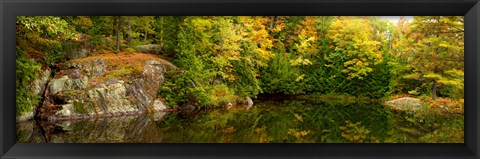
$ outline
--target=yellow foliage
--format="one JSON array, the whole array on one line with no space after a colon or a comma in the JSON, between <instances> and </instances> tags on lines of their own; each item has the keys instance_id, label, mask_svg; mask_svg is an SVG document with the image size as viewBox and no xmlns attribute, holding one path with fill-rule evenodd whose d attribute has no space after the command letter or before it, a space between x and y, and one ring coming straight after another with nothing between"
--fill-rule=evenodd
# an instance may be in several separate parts
<instances>
[{"instance_id":1,"label":"yellow foliage","mask_svg":"<svg viewBox=\"0 0 480 159\"><path fill-rule=\"evenodd\" d=\"M296 119L302 122L303 122L303 117L295 113L294 115Z\"/></svg>"},{"instance_id":2,"label":"yellow foliage","mask_svg":"<svg viewBox=\"0 0 480 159\"><path fill-rule=\"evenodd\" d=\"M341 71L349 75L348 79L356 78L361 79L369 74L368 73L374 71L371 67L372 65L377 64L383 61L382 52L378 50L380 42L374 40L371 35L374 34L372 26L365 22L365 19L348 17L341 17L332 23L331 29L329 31L327 35L330 39L334 39L332 45L335 46L335 50L343 55L336 58L346 58L347 60L344 64L345 68Z\"/></svg>"}]
</instances>

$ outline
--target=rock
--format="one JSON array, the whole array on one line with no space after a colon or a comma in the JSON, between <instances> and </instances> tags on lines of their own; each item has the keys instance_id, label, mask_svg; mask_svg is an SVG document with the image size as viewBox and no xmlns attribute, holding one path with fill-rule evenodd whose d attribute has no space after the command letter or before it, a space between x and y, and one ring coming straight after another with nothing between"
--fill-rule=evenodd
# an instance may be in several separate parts
<instances>
[{"instance_id":1,"label":"rock","mask_svg":"<svg viewBox=\"0 0 480 159\"><path fill-rule=\"evenodd\" d=\"M252 99L249 97L247 97L246 101L245 101L247 105L247 107L250 107L254 104Z\"/></svg>"},{"instance_id":2,"label":"rock","mask_svg":"<svg viewBox=\"0 0 480 159\"><path fill-rule=\"evenodd\" d=\"M153 101L153 96L151 96L147 91L146 93L145 87L149 86L147 85L143 79L136 79L134 83L128 86L127 89L128 95L133 97L138 104L140 110L147 110L148 106L150 106Z\"/></svg>"},{"instance_id":3,"label":"rock","mask_svg":"<svg viewBox=\"0 0 480 159\"><path fill-rule=\"evenodd\" d=\"M79 79L81 76L80 71L77 69L72 69L74 70L69 70L67 74L68 77L74 79Z\"/></svg>"},{"instance_id":4,"label":"rock","mask_svg":"<svg viewBox=\"0 0 480 159\"><path fill-rule=\"evenodd\" d=\"M89 113L104 114L118 112L122 112L133 111L137 110L137 106L133 103L127 98L127 91L125 86L125 82L121 80L112 81L106 82L102 84L97 85L86 91L85 95L82 100L84 101L88 101L88 105L83 105L86 110L85 112ZM81 102L84 103L86 102Z\"/></svg>"},{"instance_id":5,"label":"rock","mask_svg":"<svg viewBox=\"0 0 480 159\"><path fill-rule=\"evenodd\" d=\"M23 114L16 117L16 122L24 122L30 120L34 118L34 113L35 111L31 112L27 112Z\"/></svg>"},{"instance_id":6,"label":"rock","mask_svg":"<svg viewBox=\"0 0 480 159\"><path fill-rule=\"evenodd\" d=\"M155 100L153 105L153 109L156 111L159 111L167 109L167 108L163 103L163 102L159 100Z\"/></svg>"},{"instance_id":7,"label":"rock","mask_svg":"<svg viewBox=\"0 0 480 159\"><path fill-rule=\"evenodd\" d=\"M385 102L386 105L394 107L395 109L402 110L418 110L419 108L423 103L420 99L409 97L405 97L393 100L392 100Z\"/></svg>"},{"instance_id":8,"label":"rock","mask_svg":"<svg viewBox=\"0 0 480 159\"><path fill-rule=\"evenodd\" d=\"M140 45L136 47L136 51L142 52L145 53L149 53L158 54L162 53L162 48L164 48L160 45L154 44L149 44L147 45Z\"/></svg>"},{"instance_id":9,"label":"rock","mask_svg":"<svg viewBox=\"0 0 480 159\"><path fill-rule=\"evenodd\" d=\"M43 96L44 91L46 87L48 80L51 74L51 70L47 67L46 69L42 70L39 77L34 80L30 86L28 90L30 92L38 96ZM33 111L29 112L26 112L21 115L17 116L16 119L17 122L22 122L27 121L33 119L33 118L36 113L36 108L38 104L39 103L32 105L31 110Z\"/></svg>"},{"instance_id":10,"label":"rock","mask_svg":"<svg viewBox=\"0 0 480 159\"><path fill-rule=\"evenodd\" d=\"M37 95L42 96L46 86L49 78L51 74L51 70L48 68L47 68L42 72L40 77L36 79L35 80L32 84L31 86L30 84L30 89L32 92L33 93Z\"/></svg>"},{"instance_id":11,"label":"rock","mask_svg":"<svg viewBox=\"0 0 480 159\"><path fill-rule=\"evenodd\" d=\"M229 109L233 107L233 104L229 102L226 104L226 108Z\"/></svg>"},{"instance_id":12,"label":"rock","mask_svg":"<svg viewBox=\"0 0 480 159\"><path fill-rule=\"evenodd\" d=\"M233 103L236 103L234 104L233 104L229 102L225 104L225 106L227 109L228 110L232 108L246 108L246 110L248 110L252 107L254 103L252 99L248 97L247 96L246 100L239 100Z\"/></svg>"},{"instance_id":13,"label":"rock","mask_svg":"<svg viewBox=\"0 0 480 159\"><path fill-rule=\"evenodd\" d=\"M65 75L61 77L56 79L52 79L49 83L48 85L49 93L52 95L54 95L60 92L67 90L79 90L84 89L87 87L88 83L88 77L84 76L80 78L76 79L72 79L67 75Z\"/></svg>"},{"instance_id":14,"label":"rock","mask_svg":"<svg viewBox=\"0 0 480 159\"><path fill-rule=\"evenodd\" d=\"M136 99L139 104L139 108L142 110L146 110L154 101L153 101L156 96L158 90L164 82L164 77L163 75L165 71L171 67L167 64L162 63L158 61L152 60L147 60L140 78L136 79L133 83L127 87L128 94L132 96Z\"/></svg>"},{"instance_id":15,"label":"rock","mask_svg":"<svg viewBox=\"0 0 480 159\"><path fill-rule=\"evenodd\" d=\"M155 112L153 115L153 119L155 122L162 121L164 118L166 114L167 116L167 112Z\"/></svg>"},{"instance_id":16,"label":"rock","mask_svg":"<svg viewBox=\"0 0 480 159\"><path fill-rule=\"evenodd\" d=\"M153 116L154 121L159 121L163 120L164 116L168 113L164 112L161 111L167 109L167 106L163 104L163 102L162 101L157 99L157 100L154 101L153 107L154 111Z\"/></svg>"},{"instance_id":17,"label":"rock","mask_svg":"<svg viewBox=\"0 0 480 159\"><path fill-rule=\"evenodd\" d=\"M66 54L67 59L73 59L87 57L89 54L89 50L85 48L78 48L76 49L71 51Z\"/></svg>"},{"instance_id":18,"label":"rock","mask_svg":"<svg viewBox=\"0 0 480 159\"><path fill-rule=\"evenodd\" d=\"M94 64L104 65L104 60L95 59L90 61L84 61L76 63L72 61L66 69L66 75L51 80L48 85L49 91L47 95L51 104L44 104L43 108L46 108L47 116L54 116L50 119L74 119L85 116L112 116L131 115L146 111L150 106L155 110L163 110L168 108L159 100L155 100L157 94L157 90L161 87L164 81L164 72L174 66L168 63L164 63L154 60L146 60L143 70L139 75L133 76L128 74L123 76L130 78L119 77L123 80L112 78L104 80L100 80L100 75L105 73L105 66L94 66ZM47 105L59 106L60 108L51 107ZM98 81L94 83L88 82L93 80Z\"/></svg>"},{"instance_id":19,"label":"rock","mask_svg":"<svg viewBox=\"0 0 480 159\"><path fill-rule=\"evenodd\" d=\"M70 62L66 64L66 69L79 69L82 74L87 76L91 78L105 75L106 71L106 69L105 60L104 60L100 58L96 58L98 59L84 61L82 62Z\"/></svg>"},{"instance_id":20,"label":"rock","mask_svg":"<svg viewBox=\"0 0 480 159\"><path fill-rule=\"evenodd\" d=\"M61 110L56 112L55 115L60 116L66 116L77 115L76 110L75 112L75 108L73 104L67 104L63 105Z\"/></svg>"}]
</instances>

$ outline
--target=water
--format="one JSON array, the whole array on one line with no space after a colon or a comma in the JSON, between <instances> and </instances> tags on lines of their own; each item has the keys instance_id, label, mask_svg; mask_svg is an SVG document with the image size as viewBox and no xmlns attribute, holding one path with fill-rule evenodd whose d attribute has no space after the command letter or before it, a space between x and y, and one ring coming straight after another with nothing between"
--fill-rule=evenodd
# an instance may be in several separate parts
<instances>
[{"instance_id":1,"label":"water","mask_svg":"<svg viewBox=\"0 0 480 159\"><path fill-rule=\"evenodd\" d=\"M52 123L30 121L17 124L17 143L23 143L315 143L378 142L382 143L389 142L397 143L412 142L453 142L463 142L463 116L446 117L442 120L435 118L416 117L412 114L392 111L388 108L377 103L363 103L317 100L257 100L252 108L236 107L229 109L222 108L210 110L199 110L182 112L164 113L136 116L118 117L93 120L86 120L64 121ZM445 137L444 131L454 131L455 134Z\"/></svg>"}]
</instances>

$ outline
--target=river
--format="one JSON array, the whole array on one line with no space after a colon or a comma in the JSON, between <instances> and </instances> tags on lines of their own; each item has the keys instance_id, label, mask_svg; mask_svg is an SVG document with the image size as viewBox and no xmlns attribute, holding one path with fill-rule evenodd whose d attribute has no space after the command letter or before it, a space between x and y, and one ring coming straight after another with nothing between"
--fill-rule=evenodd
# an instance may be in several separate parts
<instances>
[{"instance_id":1,"label":"river","mask_svg":"<svg viewBox=\"0 0 480 159\"><path fill-rule=\"evenodd\" d=\"M448 126L461 125L453 136L460 136L463 143L463 116L443 117L443 121L436 118L421 118L409 113L393 111L387 107L375 102L346 102L342 101L313 99L309 100L289 99L257 99L252 107L248 108L238 106L230 109L222 108L206 110L196 110L180 112L162 112L154 114L134 116L116 117L92 120L78 120L51 122L28 121L17 124L17 143L340 143L353 142L360 143L364 142L373 143L421 143L448 141L443 134L443 139L439 139L434 136L441 130L450 130Z\"/></svg>"}]
</instances>

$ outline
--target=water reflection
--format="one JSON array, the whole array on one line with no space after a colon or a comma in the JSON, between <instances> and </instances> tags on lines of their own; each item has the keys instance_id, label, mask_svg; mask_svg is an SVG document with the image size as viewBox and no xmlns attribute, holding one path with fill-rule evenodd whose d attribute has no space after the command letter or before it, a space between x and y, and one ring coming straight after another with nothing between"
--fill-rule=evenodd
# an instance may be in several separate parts
<instances>
[{"instance_id":1,"label":"water reflection","mask_svg":"<svg viewBox=\"0 0 480 159\"><path fill-rule=\"evenodd\" d=\"M53 123L42 123L38 124L32 121L17 124L17 135L19 143L147 143L334 143L357 142L418 142L420 137L435 130L432 126L439 123L420 123L410 121L413 117L409 114L393 112L384 106L374 103L354 103L333 101L279 100L256 101L254 106L250 108L240 107L234 107L230 109L198 110L191 110L182 112L160 113L150 115L119 117L104 119L72 121L64 121Z\"/></svg>"},{"instance_id":2,"label":"water reflection","mask_svg":"<svg viewBox=\"0 0 480 159\"><path fill-rule=\"evenodd\" d=\"M61 121L53 123L45 122L37 125L34 120L17 124L17 142L22 143L102 143L157 143L162 142L161 132L157 128L155 124L156 121L160 121L167 114L162 112L161 113L157 113L152 116L135 116L117 117L93 120L81 120Z\"/></svg>"}]
</instances>

